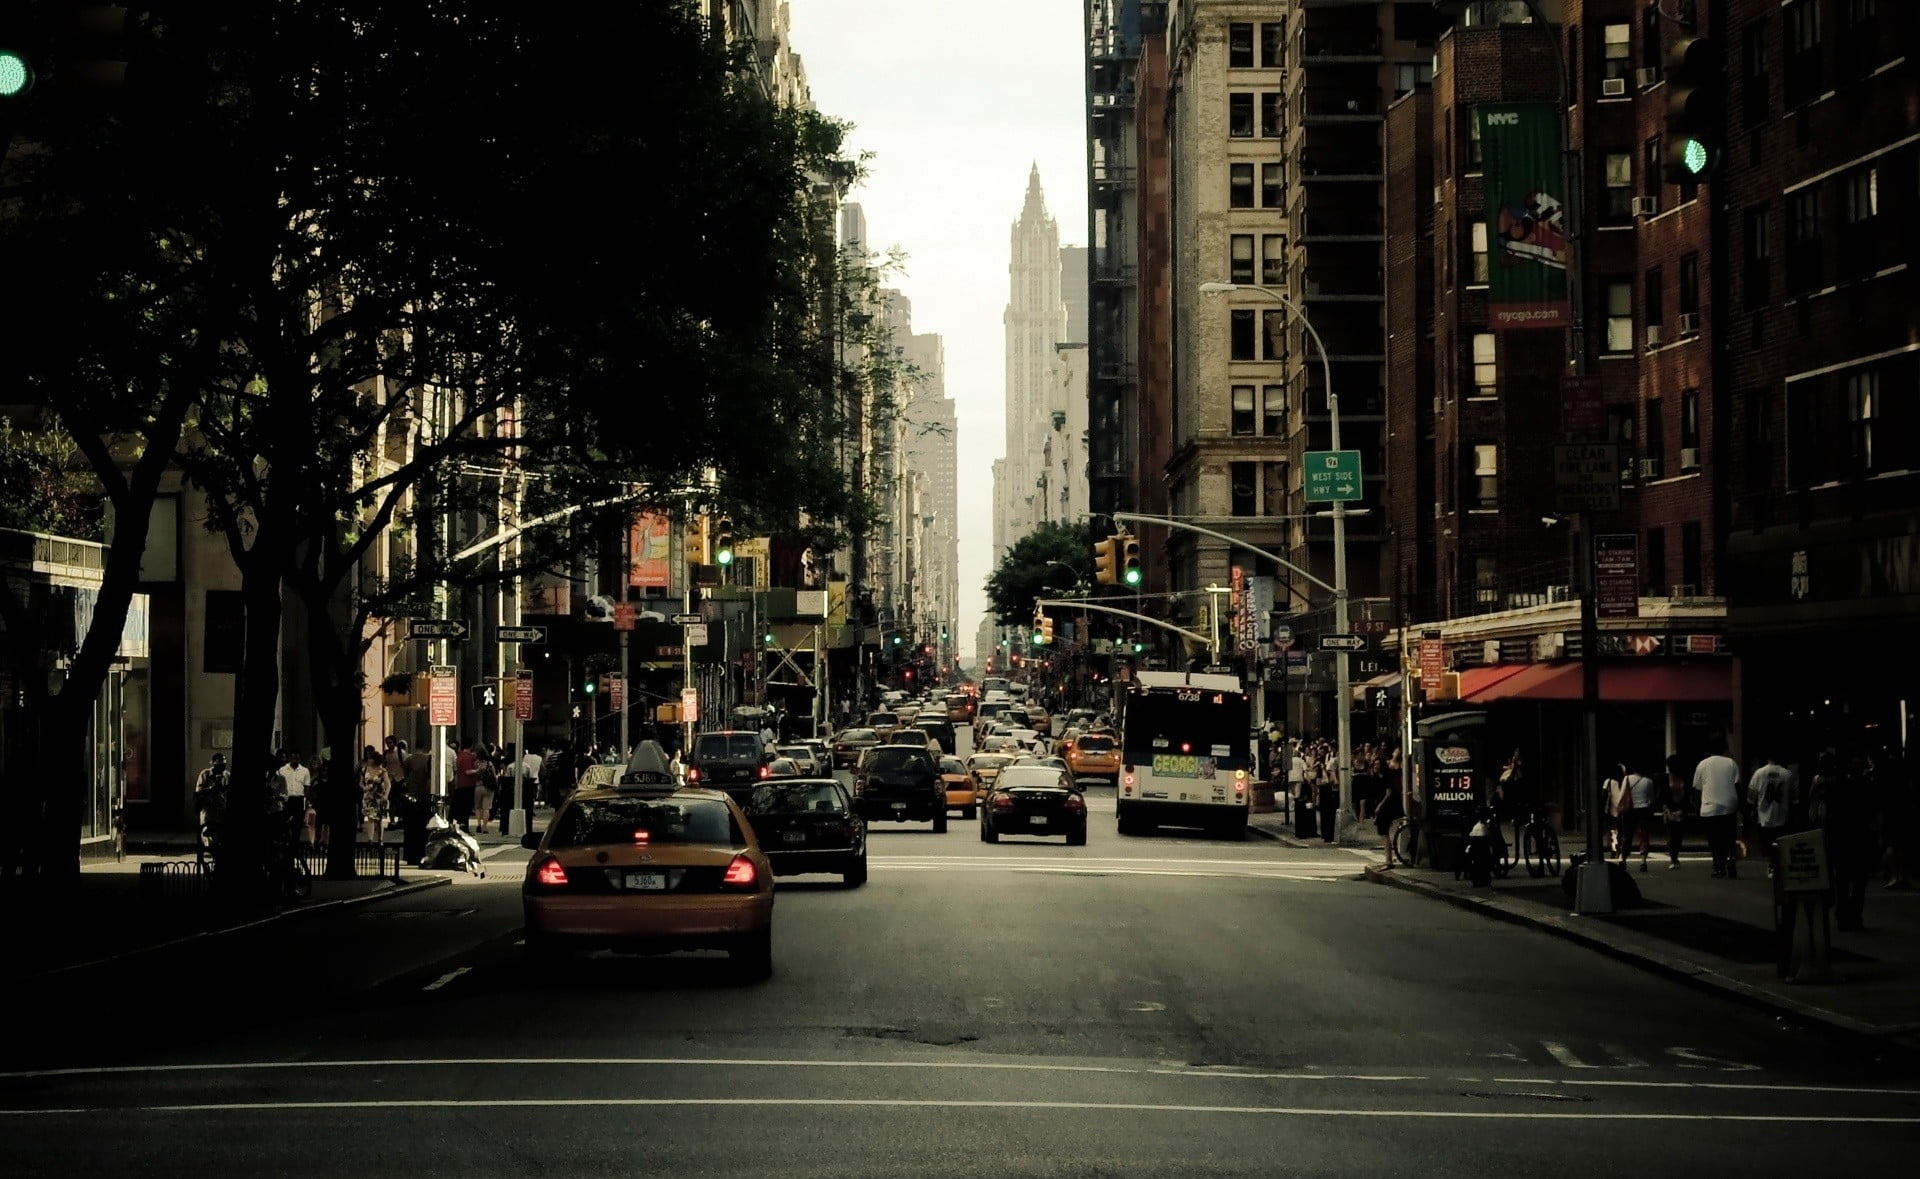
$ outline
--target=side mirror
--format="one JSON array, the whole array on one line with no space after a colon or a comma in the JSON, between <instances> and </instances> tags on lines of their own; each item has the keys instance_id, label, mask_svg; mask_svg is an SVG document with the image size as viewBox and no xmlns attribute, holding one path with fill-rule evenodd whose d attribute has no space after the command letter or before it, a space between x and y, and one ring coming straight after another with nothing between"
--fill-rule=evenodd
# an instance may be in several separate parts
<instances>
[{"instance_id":1,"label":"side mirror","mask_svg":"<svg viewBox=\"0 0 1920 1179\"><path fill-rule=\"evenodd\" d=\"M541 833L530 831L522 835L521 848L528 850L538 850L542 837Z\"/></svg>"}]
</instances>

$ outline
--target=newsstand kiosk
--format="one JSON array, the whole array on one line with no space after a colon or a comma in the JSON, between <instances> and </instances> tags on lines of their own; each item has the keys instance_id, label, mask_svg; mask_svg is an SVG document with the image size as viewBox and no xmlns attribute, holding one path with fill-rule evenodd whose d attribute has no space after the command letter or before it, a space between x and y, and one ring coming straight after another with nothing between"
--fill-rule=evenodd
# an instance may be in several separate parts
<instances>
[{"instance_id":1,"label":"newsstand kiosk","mask_svg":"<svg viewBox=\"0 0 1920 1179\"><path fill-rule=\"evenodd\" d=\"M1436 714L1414 721L1413 762L1420 775L1417 786L1421 803L1422 838L1428 849L1434 870L1453 870L1476 814L1487 793L1488 774L1497 772L1488 764L1486 744L1487 715L1483 710L1463 709Z\"/></svg>"}]
</instances>

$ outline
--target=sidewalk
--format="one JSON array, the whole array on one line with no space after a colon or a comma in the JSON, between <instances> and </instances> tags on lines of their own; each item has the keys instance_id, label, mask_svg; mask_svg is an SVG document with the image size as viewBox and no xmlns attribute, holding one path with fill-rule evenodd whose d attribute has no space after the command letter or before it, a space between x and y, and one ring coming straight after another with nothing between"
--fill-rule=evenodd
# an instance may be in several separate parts
<instances>
[{"instance_id":1,"label":"sidewalk","mask_svg":"<svg viewBox=\"0 0 1920 1179\"><path fill-rule=\"evenodd\" d=\"M191 858L191 844L186 856L130 855L125 860L85 859L73 891L56 899L26 903L7 897L9 907L15 909L15 945L32 956L34 965L9 981L29 982L195 940L219 936L263 924L382 900L451 884L452 874L412 869L399 879L314 880L312 899L298 904L223 905L195 899L157 899L141 893L140 864Z\"/></svg>"},{"instance_id":2,"label":"sidewalk","mask_svg":"<svg viewBox=\"0 0 1920 1179\"><path fill-rule=\"evenodd\" d=\"M1868 889L1864 930L1832 933L1831 978L1825 982L1789 983L1778 976L1772 883L1763 860L1743 861L1738 879L1714 879L1708 856L1682 853L1680 869L1668 870L1664 854L1651 857L1645 874L1630 860L1629 871L1644 897L1641 906L1602 916L1576 916L1560 879L1529 878L1523 868L1483 889L1426 868L1386 867L1377 859L1365 868L1368 878L1561 936L1625 961L1762 1009L1911 1053L1920 1051L1920 891L1888 889L1877 880Z\"/></svg>"}]
</instances>

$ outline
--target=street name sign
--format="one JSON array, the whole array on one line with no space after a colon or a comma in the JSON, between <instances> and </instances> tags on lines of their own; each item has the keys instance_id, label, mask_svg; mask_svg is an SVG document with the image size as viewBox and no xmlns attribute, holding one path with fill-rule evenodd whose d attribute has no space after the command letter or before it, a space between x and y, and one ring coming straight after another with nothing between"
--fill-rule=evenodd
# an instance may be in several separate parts
<instances>
[{"instance_id":1,"label":"street name sign","mask_svg":"<svg viewBox=\"0 0 1920 1179\"><path fill-rule=\"evenodd\" d=\"M705 619L703 615L698 613L678 613L671 616L671 623L685 626L702 623Z\"/></svg>"},{"instance_id":2,"label":"street name sign","mask_svg":"<svg viewBox=\"0 0 1920 1179\"><path fill-rule=\"evenodd\" d=\"M547 629L543 626L503 626L498 631L499 641L503 643L545 643Z\"/></svg>"},{"instance_id":3,"label":"street name sign","mask_svg":"<svg viewBox=\"0 0 1920 1179\"><path fill-rule=\"evenodd\" d=\"M466 620L454 619L415 619L409 621L409 639L462 639L470 632Z\"/></svg>"},{"instance_id":4,"label":"street name sign","mask_svg":"<svg viewBox=\"0 0 1920 1179\"><path fill-rule=\"evenodd\" d=\"M1308 451L1305 455L1305 500L1309 503L1334 503L1359 501L1362 497L1362 474L1359 450L1339 450L1335 451Z\"/></svg>"},{"instance_id":5,"label":"street name sign","mask_svg":"<svg viewBox=\"0 0 1920 1179\"><path fill-rule=\"evenodd\" d=\"M1319 637L1319 649L1323 651L1361 651L1367 649L1368 640L1364 635L1350 634L1324 634Z\"/></svg>"},{"instance_id":6,"label":"street name sign","mask_svg":"<svg viewBox=\"0 0 1920 1179\"><path fill-rule=\"evenodd\" d=\"M1618 510L1620 503L1621 452L1618 443L1584 443L1554 445L1555 501L1557 511L1563 513Z\"/></svg>"}]
</instances>

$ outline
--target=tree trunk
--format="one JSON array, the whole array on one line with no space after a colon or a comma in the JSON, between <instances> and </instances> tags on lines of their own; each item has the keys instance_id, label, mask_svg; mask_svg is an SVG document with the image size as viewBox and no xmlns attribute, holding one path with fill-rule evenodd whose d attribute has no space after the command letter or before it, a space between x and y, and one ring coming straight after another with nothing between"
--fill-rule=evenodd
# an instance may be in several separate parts
<instances>
[{"instance_id":1,"label":"tree trunk","mask_svg":"<svg viewBox=\"0 0 1920 1179\"><path fill-rule=\"evenodd\" d=\"M301 593L305 608L310 681L330 754L326 795L322 802L329 831L326 878L351 880L356 874L354 851L359 825L359 759L362 743L362 675L359 645L339 633L336 618L329 608L331 595L317 591Z\"/></svg>"},{"instance_id":2,"label":"tree trunk","mask_svg":"<svg viewBox=\"0 0 1920 1179\"><path fill-rule=\"evenodd\" d=\"M245 613L242 664L235 681L233 762L225 828L219 865L223 888L244 894L265 886L269 811L273 796L269 778L277 770L273 757L273 729L278 700L282 611L280 564L256 546L242 562L242 591Z\"/></svg>"}]
</instances>

